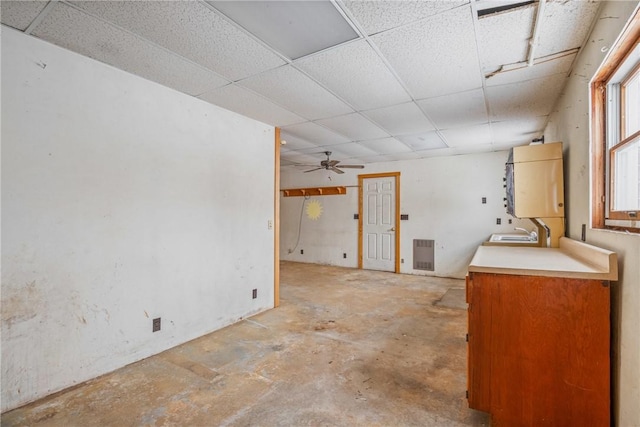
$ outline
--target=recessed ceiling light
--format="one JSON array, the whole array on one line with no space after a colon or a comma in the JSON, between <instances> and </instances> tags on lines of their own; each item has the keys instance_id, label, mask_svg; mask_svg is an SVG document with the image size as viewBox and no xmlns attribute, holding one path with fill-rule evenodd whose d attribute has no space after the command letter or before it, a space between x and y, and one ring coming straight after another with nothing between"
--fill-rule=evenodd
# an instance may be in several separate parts
<instances>
[{"instance_id":1,"label":"recessed ceiling light","mask_svg":"<svg viewBox=\"0 0 640 427\"><path fill-rule=\"evenodd\" d=\"M291 60L297 59L360 37L332 2L326 1L207 1L215 8L239 25Z\"/></svg>"}]
</instances>

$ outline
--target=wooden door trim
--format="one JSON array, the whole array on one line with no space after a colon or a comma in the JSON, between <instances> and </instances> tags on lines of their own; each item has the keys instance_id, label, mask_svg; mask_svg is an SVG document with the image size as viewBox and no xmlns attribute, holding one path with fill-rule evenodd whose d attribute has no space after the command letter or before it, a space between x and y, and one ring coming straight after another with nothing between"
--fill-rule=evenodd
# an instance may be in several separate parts
<instances>
[{"instance_id":1,"label":"wooden door trim","mask_svg":"<svg viewBox=\"0 0 640 427\"><path fill-rule=\"evenodd\" d=\"M400 172L389 172L387 173L382 173L364 174L358 175L358 190L359 194L358 215L358 268L363 270L363 203L364 199L363 192L363 183L365 179L369 179L389 177L395 177L395 251L395 273L400 273Z\"/></svg>"},{"instance_id":2,"label":"wooden door trim","mask_svg":"<svg viewBox=\"0 0 640 427\"><path fill-rule=\"evenodd\" d=\"M280 271L279 266L280 258L279 253L280 247L280 149L281 143L280 132L280 128L276 127L275 129L274 148L274 218L273 222L274 242L274 308L280 306L280 291L279 287L280 277Z\"/></svg>"}]
</instances>

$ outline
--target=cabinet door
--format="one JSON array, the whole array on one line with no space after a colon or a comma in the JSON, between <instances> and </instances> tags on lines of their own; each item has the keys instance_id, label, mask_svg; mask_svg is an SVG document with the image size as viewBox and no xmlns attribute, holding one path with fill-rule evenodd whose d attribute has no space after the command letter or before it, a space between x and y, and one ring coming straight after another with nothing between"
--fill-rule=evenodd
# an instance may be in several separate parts
<instances>
[{"instance_id":1,"label":"cabinet door","mask_svg":"<svg viewBox=\"0 0 640 427\"><path fill-rule=\"evenodd\" d=\"M467 277L468 328L468 403L470 408L489 412L491 399L490 379L491 371L491 335L490 331L491 293L491 274L484 274L470 273Z\"/></svg>"},{"instance_id":2,"label":"cabinet door","mask_svg":"<svg viewBox=\"0 0 640 427\"><path fill-rule=\"evenodd\" d=\"M491 279L492 297L491 322L492 347L490 368L491 408L492 419L496 426L530 425L535 426L568 426L579 425L608 426L610 417L609 340L609 288L600 281L529 276L494 275ZM474 288L478 278L474 277Z\"/></svg>"}]
</instances>

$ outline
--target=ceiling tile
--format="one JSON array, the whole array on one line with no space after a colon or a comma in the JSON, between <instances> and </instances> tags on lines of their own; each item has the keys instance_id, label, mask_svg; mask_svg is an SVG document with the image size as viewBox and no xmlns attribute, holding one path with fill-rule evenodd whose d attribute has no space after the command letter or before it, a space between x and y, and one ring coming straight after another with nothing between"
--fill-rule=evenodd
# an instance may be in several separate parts
<instances>
[{"instance_id":1,"label":"ceiling tile","mask_svg":"<svg viewBox=\"0 0 640 427\"><path fill-rule=\"evenodd\" d=\"M489 108L492 121L500 121L527 118L533 116L542 116L550 114L556 100L559 96L566 81L567 77L564 73L518 83L497 86L487 87L486 92L489 103Z\"/></svg>"},{"instance_id":2,"label":"ceiling tile","mask_svg":"<svg viewBox=\"0 0 640 427\"><path fill-rule=\"evenodd\" d=\"M28 27L44 8L49 1L4 1L0 1L0 21L7 26L23 31L27 29Z\"/></svg>"},{"instance_id":3,"label":"ceiling tile","mask_svg":"<svg viewBox=\"0 0 640 427\"><path fill-rule=\"evenodd\" d=\"M478 153L482 153L494 151L497 151L495 145L488 143L482 143L484 144L470 145L464 145L457 147L452 148L453 152L452 155L458 155Z\"/></svg>"},{"instance_id":4,"label":"ceiling tile","mask_svg":"<svg viewBox=\"0 0 640 427\"><path fill-rule=\"evenodd\" d=\"M320 82L340 97L348 102L357 110L376 108L408 101L411 99L402 86L366 40L360 40L296 61L294 64Z\"/></svg>"},{"instance_id":5,"label":"ceiling tile","mask_svg":"<svg viewBox=\"0 0 640 427\"><path fill-rule=\"evenodd\" d=\"M422 157L423 156L419 153L421 152L414 151L411 151L407 152L399 153L387 154L386 157L391 161L412 160L418 159Z\"/></svg>"},{"instance_id":6,"label":"ceiling tile","mask_svg":"<svg viewBox=\"0 0 640 427\"><path fill-rule=\"evenodd\" d=\"M535 138L540 137L543 133L549 116L541 116L539 117L533 117L507 121L495 122L491 123L493 138L493 144L513 144L517 145L531 142Z\"/></svg>"},{"instance_id":7,"label":"ceiling tile","mask_svg":"<svg viewBox=\"0 0 640 427\"><path fill-rule=\"evenodd\" d=\"M353 109L307 76L303 73L289 65L288 65L251 77L238 83L238 84L259 93L285 108L292 111L310 120L320 119L353 112Z\"/></svg>"},{"instance_id":8,"label":"ceiling tile","mask_svg":"<svg viewBox=\"0 0 640 427\"><path fill-rule=\"evenodd\" d=\"M415 153L419 155L419 158L424 158L439 157L455 155L455 148L444 147L446 148L441 148L425 150L417 151Z\"/></svg>"},{"instance_id":9,"label":"ceiling tile","mask_svg":"<svg viewBox=\"0 0 640 427\"><path fill-rule=\"evenodd\" d=\"M343 1L347 9L365 31L369 35L410 23L468 3L469 0L461 1L353 1Z\"/></svg>"},{"instance_id":10,"label":"ceiling tile","mask_svg":"<svg viewBox=\"0 0 640 427\"><path fill-rule=\"evenodd\" d=\"M475 89L475 90L463 92L417 101L417 102L424 110L437 128L442 129L476 124L487 123L488 119L486 110L484 94L482 89Z\"/></svg>"},{"instance_id":11,"label":"ceiling tile","mask_svg":"<svg viewBox=\"0 0 640 427\"><path fill-rule=\"evenodd\" d=\"M191 95L197 95L228 83L228 82L209 70L187 61L137 37L126 31L116 28L63 3L57 3L47 16L33 31L33 35L54 43L60 46L134 74Z\"/></svg>"},{"instance_id":12,"label":"ceiling tile","mask_svg":"<svg viewBox=\"0 0 640 427\"><path fill-rule=\"evenodd\" d=\"M529 40L532 34L536 10L535 3L526 6L500 13L488 15L478 19L478 47L484 73L492 72L499 69L503 65L526 61L528 52Z\"/></svg>"},{"instance_id":13,"label":"ceiling tile","mask_svg":"<svg viewBox=\"0 0 640 427\"><path fill-rule=\"evenodd\" d=\"M106 20L114 23L210 69L231 80L238 80L284 64L284 60L221 16L203 2L187 1L83 1L72 3Z\"/></svg>"},{"instance_id":14,"label":"ceiling tile","mask_svg":"<svg viewBox=\"0 0 640 427\"><path fill-rule=\"evenodd\" d=\"M537 58L564 51L569 49L581 47L591 29L593 21L598 11L601 2L597 2L593 0L584 0L582 1L547 1L545 5L542 21L539 27L539 37L538 44L535 51L535 57Z\"/></svg>"},{"instance_id":15,"label":"ceiling tile","mask_svg":"<svg viewBox=\"0 0 640 427\"><path fill-rule=\"evenodd\" d=\"M305 154L293 151L288 152L281 152L281 159L284 159L293 164L298 165L312 165L319 164L317 157L309 154Z\"/></svg>"},{"instance_id":16,"label":"ceiling tile","mask_svg":"<svg viewBox=\"0 0 640 427\"><path fill-rule=\"evenodd\" d=\"M368 111L362 113L381 126L385 129L392 135L400 135L415 134L436 129L419 107L413 102L409 102L401 104Z\"/></svg>"},{"instance_id":17,"label":"ceiling tile","mask_svg":"<svg viewBox=\"0 0 640 427\"><path fill-rule=\"evenodd\" d=\"M492 137L490 125L486 124L468 126L457 128L453 128L441 131L442 134L446 142L449 147L456 147L485 144L490 144L492 141Z\"/></svg>"},{"instance_id":18,"label":"ceiling tile","mask_svg":"<svg viewBox=\"0 0 640 427\"><path fill-rule=\"evenodd\" d=\"M208 102L273 126L284 126L304 122L305 119L275 104L259 95L239 86L231 84L201 95L199 98Z\"/></svg>"},{"instance_id":19,"label":"ceiling tile","mask_svg":"<svg viewBox=\"0 0 640 427\"><path fill-rule=\"evenodd\" d=\"M340 134L345 136L354 141L382 138L390 135L386 132L358 113L352 113L345 115L317 121L315 122L326 127Z\"/></svg>"},{"instance_id":20,"label":"ceiling tile","mask_svg":"<svg viewBox=\"0 0 640 427\"><path fill-rule=\"evenodd\" d=\"M281 141L286 141L286 144L281 145L281 152L290 151L296 151L314 149L318 148L317 144L312 143L288 133L284 131L281 131Z\"/></svg>"},{"instance_id":21,"label":"ceiling tile","mask_svg":"<svg viewBox=\"0 0 640 427\"><path fill-rule=\"evenodd\" d=\"M319 146L325 146L349 142L349 139L341 135L335 133L317 124L310 122L299 123L301 124L290 125L282 128L282 131L286 133L313 143Z\"/></svg>"},{"instance_id":22,"label":"ceiling tile","mask_svg":"<svg viewBox=\"0 0 640 427\"><path fill-rule=\"evenodd\" d=\"M371 40L377 44L399 76L405 83L415 99L426 98L478 88L482 85L481 74L470 6L464 6L407 26L372 36Z\"/></svg>"},{"instance_id":23,"label":"ceiling tile","mask_svg":"<svg viewBox=\"0 0 640 427\"><path fill-rule=\"evenodd\" d=\"M415 150L428 150L448 147L445 143L435 130L431 132L423 133L412 135L399 136L398 139Z\"/></svg>"},{"instance_id":24,"label":"ceiling tile","mask_svg":"<svg viewBox=\"0 0 640 427\"><path fill-rule=\"evenodd\" d=\"M396 154L409 152L413 151L408 146L398 140L394 138L381 138L383 139L378 139L366 141L361 141L360 144L380 154Z\"/></svg>"},{"instance_id":25,"label":"ceiling tile","mask_svg":"<svg viewBox=\"0 0 640 427\"><path fill-rule=\"evenodd\" d=\"M341 153L347 156L347 158L352 158L356 157L361 158L368 156L374 156L379 154L377 152L358 143L352 142L351 143L347 143L329 146L325 148L332 152L332 158L336 158L336 160L341 160L339 155L335 153Z\"/></svg>"},{"instance_id":26,"label":"ceiling tile","mask_svg":"<svg viewBox=\"0 0 640 427\"><path fill-rule=\"evenodd\" d=\"M577 51L574 53L559 57L556 59L545 60L532 66L523 65L516 69L508 69L492 76L486 78L486 86L493 86L521 82L561 73L568 74L577 55Z\"/></svg>"},{"instance_id":27,"label":"ceiling tile","mask_svg":"<svg viewBox=\"0 0 640 427\"><path fill-rule=\"evenodd\" d=\"M282 168L290 166L294 166L297 165L293 162L284 158L281 155L280 162L280 167Z\"/></svg>"},{"instance_id":28,"label":"ceiling tile","mask_svg":"<svg viewBox=\"0 0 640 427\"><path fill-rule=\"evenodd\" d=\"M361 161L364 163L375 163L386 162L393 161L391 157L387 155L381 155L377 155L367 156L361 157Z\"/></svg>"},{"instance_id":29,"label":"ceiling tile","mask_svg":"<svg viewBox=\"0 0 640 427\"><path fill-rule=\"evenodd\" d=\"M290 59L299 58L340 44L359 37L358 35L332 2L324 1L248 1L207 1L213 6L235 22Z\"/></svg>"}]
</instances>

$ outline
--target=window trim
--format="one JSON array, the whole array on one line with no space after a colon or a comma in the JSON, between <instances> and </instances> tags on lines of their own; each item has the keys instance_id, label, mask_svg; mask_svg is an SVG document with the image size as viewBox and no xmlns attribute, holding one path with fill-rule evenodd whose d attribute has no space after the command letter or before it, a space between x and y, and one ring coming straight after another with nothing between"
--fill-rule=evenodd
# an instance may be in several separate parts
<instances>
[{"instance_id":1,"label":"window trim","mask_svg":"<svg viewBox=\"0 0 640 427\"><path fill-rule=\"evenodd\" d=\"M630 217L629 211L617 211L613 209L613 203L615 195L614 178L616 171L614 158L617 151L624 148L630 144L638 141L640 137L640 129L614 146L608 149L609 153L609 177L610 175L609 184L609 213L607 217L608 219L617 220L624 220L635 219ZM637 216L638 211L635 211Z\"/></svg>"},{"instance_id":2,"label":"window trim","mask_svg":"<svg viewBox=\"0 0 640 427\"><path fill-rule=\"evenodd\" d=\"M631 80L636 77L640 76L640 62L631 70L624 80L620 82L620 104L625 106L626 102L626 88ZM626 123L628 114L623 114L625 115L621 115L620 126L620 135L622 135L625 140L630 136L626 134Z\"/></svg>"},{"instance_id":3,"label":"window trim","mask_svg":"<svg viewBox=\"0 0 640 427\"><path fill-rule=\"evenodd\" d=\"M591 193L592 227L600 229L613 229L640 232L640 228L628 226L614 226L605 224L607 219L617 219L636 221L640 221L640 219L627 212L615 212L617 218L608 215L607 204L607 193L608 189L607 174L608 149L607 144L607 107L606 90L608 82L623 62L627 59L640 39L640 9L636 8L634 15L628 23L591 81L591 137L592 159L592 189Z\"/></svg>"}]
</instances>

